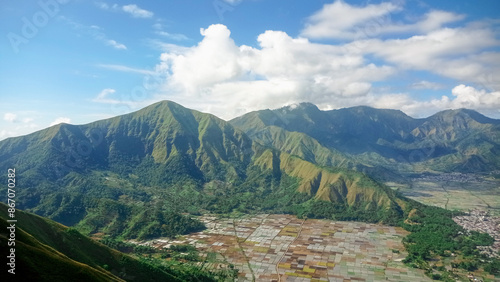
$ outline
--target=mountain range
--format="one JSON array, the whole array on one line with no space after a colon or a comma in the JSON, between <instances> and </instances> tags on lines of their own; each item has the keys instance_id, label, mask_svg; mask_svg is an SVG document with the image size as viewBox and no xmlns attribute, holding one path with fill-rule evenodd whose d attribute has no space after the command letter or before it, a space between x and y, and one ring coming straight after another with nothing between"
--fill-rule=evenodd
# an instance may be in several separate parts
<instances>
[{"instance_id":1,"label":"mountain range","mask_svg":"<svg viewBox=\"0 0 500 282\"><path fill-rule=\"evenodd\" d=\"M250 138L261 143L298 156L313 163L326 166L340 166L364 171L372 176L383 175L390 179L398 174L405 175L418 173L465 172L489 172L500 168L500 120L488 118L472 110L463 109L441 111L427 118L415 119L397 110L376 109L363 106L326 111L319 110L314 104L302 103L273 110L255 111L234 119L230 123L246 132Z\"/></svg>"},{"instance_id":2,"label":"mountain range","mask_svg":"<svg viewBox=\"0 0 500 282\"><path fill-rule=\"evenodd\" d=\"M406 200L384 185L372 179L400 179L409 174L455 171L472 172L488 172L500 168L500 121L488 118L470 110L451 110L438 113L426 119L414 119L399 111L358 107L321 112L314 104L303 103L278 109L252 112L227 122L212 115L188 109L170 101L162 101L136 112L84 125L60 124L28 135L0 141L0 169L16 168L18 207L76 228L86 234L100 232L118 237L143 239L161 236L168 236L203 229L202 224L182 214L248 212L294 213L300 216L319 217L393 223L403 216Z\"/></svg>"}]
</instances>

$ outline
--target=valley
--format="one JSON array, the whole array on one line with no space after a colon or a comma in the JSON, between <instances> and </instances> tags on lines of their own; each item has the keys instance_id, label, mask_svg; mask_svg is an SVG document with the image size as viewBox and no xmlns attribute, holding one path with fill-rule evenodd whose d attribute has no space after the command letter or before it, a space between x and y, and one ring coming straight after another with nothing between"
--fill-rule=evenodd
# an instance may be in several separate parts
<instances>
[{"instance_id":1,"label":"valley","mask_svg":"<svg viewBox=\"0 0 500 282\"><path fill-rule=\"evenodd\" d=\"M266 214L248 215L232 218L219 218L215 216L203 216L199 218L208 227L204 231L181 236L175 239L162 238L141 242L141 245L151 246L160 249L179 244L189 244L194 246L204 254L215 253L221 262L234 264L235 268L239 270L237 281L431 281L421 270L408 267L401 261L407 256L401 239L409 233L400 227L395 227L357 222L346 222L312 219L300 219L292 215ZM215 261L211 267L218 267Z\"/></svg>"},{"instance_id":2,"label":"valley","mask_svg":"<svg viewBox=\"0 0 500 282\"><path fill-rule=\"evenodd\" d=\"M422 176L418 178L412 178L408 184L386 183L387 185L396 190L406 197L416 200L425 204L436 206L450 210L465 211L476 209L489 212L492 215L500 216L500 180L496 178L473 174L449 173L442 173L444 174L429 176Z\"/></svg>"},{"instance_id":3,"label":"valley","mask_svg":"<svg viewBox=\"0 0 500 282\"><path fill-rule=\"evenodd\" d=\"M500 163L500 122L466 109L443 111L425 119L414 119L399 111L361 107L324 111L309 103L249 113L228 122L212 115L189 109L170 101L162 101L132 113L83 125L60 124L31 134L0 141L0 169L14 168L19 179L18 208L68 226L71 234L83 238L94 237L110 248L129 254L138 260L141 267L152 268L186 281L197 281L189 277L196 275L214 280L233 277L236 267L239 281L425 281L429 279L447 281L466 280L469 273L491 282L500 272L500 259L481 255L480 250L489 248L495 241L491 236L465 227L467 220L456 222L454 218L473 208L496 215L500 204L499 181L494 173ZM157 251L132 247L124 242L153 245ZM64 249L69 257L80 258L71 247L54 245ZM27 232L37 234L43 243L47 235L35 229ZM110 266L104 261L94 267Z\"/></svg>"}]
</instances>

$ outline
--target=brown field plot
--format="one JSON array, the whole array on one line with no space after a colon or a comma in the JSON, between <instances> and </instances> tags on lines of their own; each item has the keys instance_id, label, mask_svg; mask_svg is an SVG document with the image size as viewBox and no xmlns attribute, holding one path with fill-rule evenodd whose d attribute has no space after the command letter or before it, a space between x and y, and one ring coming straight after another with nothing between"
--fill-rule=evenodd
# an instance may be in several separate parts
<instances>
[{"instance_id":1,"label":"brown field plot","mask_svg":"<svg viewBox=\"0 0 500 282\"><path fill-rule=\"evenodd\" d=\"M239 271L238 281L406 281L430 281L421 270L408 268L400 261L407 255L400 240L408 233L401 228L356 222L341 222L311 219L305 220L289 215L271 215L264 214L237 218L218 219L214 217L204 216L200 218L209 228L204 231L184 236L173 241L159 239L151 242L157 248L168 247L172 244L192 244L204 254L216 254L217 260L234 264Z\"/></svg>"}]
</instances>

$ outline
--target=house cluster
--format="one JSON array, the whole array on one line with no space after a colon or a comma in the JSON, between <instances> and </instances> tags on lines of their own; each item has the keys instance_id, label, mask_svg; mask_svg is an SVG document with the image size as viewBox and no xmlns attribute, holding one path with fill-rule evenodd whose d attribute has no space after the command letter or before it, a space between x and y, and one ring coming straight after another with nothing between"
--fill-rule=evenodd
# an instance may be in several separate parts
<instances>
[{"instance_id":1,"label":"house cluster","mask_svg":"<svg viewBox=\"0 0 500 282\"><path fill-rule=\"evenodd\" d=\"M467 215L454 217L453 220L465 229L471 231L477 231L487 233L496 240L492 246L482 246L478 247L482 253L486 254L491 257L500 257L499 250L500 252L500 217L496 217L490 216L488 212L481 210L475 209L470 211Z\"/></svg>"},{"instance_id":2,"label":"house cluster","mask_svg":"<svg viewBox=\"0 0 500 282\"><path fill-rule=\"evenodd\" d=\"M460 182L464 183L475 182L482 182L482 178L474 174L470 174L455 172L451 173L444 173L436 175L424 175L418 178L419 181L443 181Z\"/></svg>"}]
</instances>

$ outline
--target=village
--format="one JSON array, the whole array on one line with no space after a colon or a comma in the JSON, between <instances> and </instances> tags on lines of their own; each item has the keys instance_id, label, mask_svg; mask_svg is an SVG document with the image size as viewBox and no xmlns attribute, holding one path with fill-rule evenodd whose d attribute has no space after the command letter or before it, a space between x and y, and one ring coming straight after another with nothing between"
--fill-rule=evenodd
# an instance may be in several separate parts
<instances>
[{"instance_id":1,"label":"village","mask_svg":"<svg viewBox=\"0 0 500 282\"><path fill-rule=\"evenodd\" d=\"M415 179L417 181L442 181L459 182L463 183L476 182L482 182L483 180L484 179L476 174L470 174L457 172L453 172L451 173L443 173L435 175L423 175Z\"/></svg>"},{"instance_id":2,"label":"village","mask_svg":"<svg viewBox=\"0 0 500 282\"><path fill-rule=\"evenodd\" d=\"M482 252L490 257L500 257L499 250L500 252L500 217L490 216L489 212L487 211L477 209L473 209L464 216L458 216L453 218L454 221L465 229L469 231L476 231L480 232L487 233L495 240L494 244L491 246L482 246L478 247Z\"/></svg>"}]
</instances>

